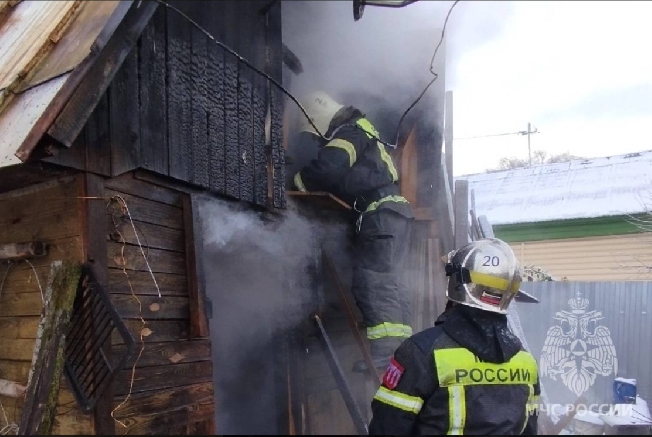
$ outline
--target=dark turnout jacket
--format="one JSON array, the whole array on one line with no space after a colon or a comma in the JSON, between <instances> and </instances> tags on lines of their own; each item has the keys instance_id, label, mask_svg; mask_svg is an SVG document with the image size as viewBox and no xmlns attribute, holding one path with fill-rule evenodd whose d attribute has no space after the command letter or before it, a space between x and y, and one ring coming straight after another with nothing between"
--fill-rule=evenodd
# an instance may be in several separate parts
<instances>
[{"instance_id":1,"label":"dark turnout jacket","mask_svg":"<svg viewBox=\"0 0 652 437\"><path fill-rule=\"evenodd\" d=\"M537 363L532 355L524 350L521 343L508 328L506 316L457 304L445 312L434 326L410 337L398 348L384 376L383 381L372 402L373 417L369 429L371 435L428 435L451 434L491 435L537 435L536 405L540 391Z\"/></svg>"}]
</instances>

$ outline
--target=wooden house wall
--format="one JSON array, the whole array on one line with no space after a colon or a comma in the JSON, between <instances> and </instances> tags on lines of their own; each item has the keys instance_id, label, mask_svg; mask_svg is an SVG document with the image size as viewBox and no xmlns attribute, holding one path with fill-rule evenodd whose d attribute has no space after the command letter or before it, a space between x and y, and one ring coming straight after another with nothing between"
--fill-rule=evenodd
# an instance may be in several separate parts
<instances>
[{"instance_id":1,"label":"wooden house wall","mask_svg":"<svg viewBox=\"0 0 652 437\"><path fill-rule=\"evenodd\" d=\"M144 168L227 196L261 205L271 202L276 207L284 207L282 135L282 100L278 90L270 88L266 80L220 47L176 12L160 6L91 115L86 126L71 148L62 150L48 161L106 176L115 176L137 168ZM277 2L266 15L258 12L268 1L241 0L237 1L175 1L171 2L212 34L262 70L266 71L278 80L282 80L281 2ZM271 120L270 129L265 131L269 106Z\"/></svg>"},{"instance_id":2,"label":"wooden house wall","mask_svg":"<svg viewBox=\"0 0 652 437\"><path fill-rule=\"evenodd\" d=\"M0 265L0 280L2 284L0 292L0 378L27 385L37 334L37 329L43 306L40 288L44 290L47 285L50 266L53 261L69 261L83 262L85 249L83 244L84 212L82 199L84 195L83 180L74 176L0 194L0 244L42 241L48 246L47 256L30 259L31 265L24 261L13 263L8 271L6 262ZM54 434L93 434L92 416L84 413L80 410L66 381L62 378L56 418L53 429ZM0 400L10 423L20 424L22 398L16 399L0 396ZM0 416L1 427L5 426L4 416Z\"/></svg>"},{"instance_id":3,"label":"wooden house wall","mask_svg":"<svg viewBox=\"0 0 652 437\"><path fill-rule=\"evenodd\" d=\"M192 207L188 194L138 179L130 173L105 181L103 196L123 200L127 208L116 202L105 212L103 221L97 223L97 233L106 241L107 289L118 312L125 322L135 341L135 351L132 358L117 376L113 386L113 408L118 408L114 415L118 422L114 425L116 434L151 434L166 433L179 434L214 433L214 416L215 412L211 348L205 312L198 296L200 286L197 280L194 248L195 244ZM118 352L125 347L116 335L112 345ZM138 239L126 215L127 209L138 233ZM147 256L149 268L145 262L141 248ZM124 405L120 405L130 393L130 398ZM158 289L163 297L158 298Z\"/></svg>"}]
</instances>

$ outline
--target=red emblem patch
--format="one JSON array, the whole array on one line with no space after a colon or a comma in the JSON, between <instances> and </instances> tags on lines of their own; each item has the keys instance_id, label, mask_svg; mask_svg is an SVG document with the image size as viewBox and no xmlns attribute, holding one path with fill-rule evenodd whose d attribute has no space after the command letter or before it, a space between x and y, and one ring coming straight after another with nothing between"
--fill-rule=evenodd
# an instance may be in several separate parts
<instances>
[{"instance_id":1,"label":"red emblem patch","mask_svg":"<svg viewBox=\"0 0 652 437\"><path fill-rule=\"evenodd\" d=\"M390 361L389 365L383 377L383 384L391 390L395 389L399 382L403 374L405 369L392 357Z\"/></svg>"}]
</instances>

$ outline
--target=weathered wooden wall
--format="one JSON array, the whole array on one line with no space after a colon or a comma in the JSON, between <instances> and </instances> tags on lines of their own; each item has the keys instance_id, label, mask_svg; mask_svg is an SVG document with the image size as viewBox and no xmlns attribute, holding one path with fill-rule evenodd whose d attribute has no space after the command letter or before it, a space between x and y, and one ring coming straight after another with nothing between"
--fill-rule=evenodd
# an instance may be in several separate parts
<instances>
[{"instance_id":1,"label":"weathered wooden wall","mask_svg":"<svg viewBox=\"0 0 652 437\"><path fill-rule=\"evenodd\" d=\"M136 343L134 356L117 376L113 386L113 408L117 408L131 392L130 399L115 411L115 418L125 424L115 423L116 434L198 434L215 432L214 413L213 364L211 360L211 346L195 261L195 244L192 206L188 194L138 179L129 173L106 181L103 195L121 201L112 203L101 222L97 223L97 234L106 240L106 250L108 273L108 290L118 312L125 321ZM124 347L116 336L112 346L118 350ZM127 208L136 229L140 243L126 214ZM141 245L149 263L149 269L141 251ZM158 298L157 284L162 296Z\"/></svg>"},{"instance_id":2,"label":"weathered wooden wall","mask_svg":"<svg viewBox=\"0 0 652 437\"><path fill-rule=\"evenodd\" d=\"M282 135L281 121L283 106L278 90L271 88L267 81L221 48L174 11L160 6L99 103L76 142L48 161L106 176L115 176L137 168L144 168L224 195L262 205L284 206ZM172 1L171 4L179 8L218 39L239 53L257 67L282 81L282 49L279 2L266 14L258 14L267 1L240 0L236 1ZM267 133L265 122L269 108L271 118L270 129Z\"/></svg>"},{"instance_id":3,"label":"weathered wooden wall","mask_svg":"<svg viewBox=\"0 0 652 437\"><path fill-rule=\"evenodd\" d=\"M41 241L48 245L48 256L30 259L34 269L25 261L15 262L8 271L8 264L0 265L0 371L0 378L14 381L26 386L33 356L38 325L43 305L40 288L46 288L51 262L58 260L68 260L82 262L84 258L83 233L83 182L80 178L70 177L0 194L0 244ZM53 432L57 434L78 435L93 434L92 417L80 410L66 381L63 377ZM10 423L20 423L22 399L15 399L0 396L0 400ZM0 427L5 426L4 416L0 416Z\"/></svg>"}]
</instances>

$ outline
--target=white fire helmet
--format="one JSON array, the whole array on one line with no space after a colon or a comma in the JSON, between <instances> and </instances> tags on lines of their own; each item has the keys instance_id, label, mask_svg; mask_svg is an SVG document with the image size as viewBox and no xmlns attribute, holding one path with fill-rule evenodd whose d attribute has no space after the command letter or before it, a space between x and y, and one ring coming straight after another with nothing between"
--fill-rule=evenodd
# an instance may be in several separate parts
<instances>
[{"instance_id":1,"label":"white fire helmet","mask_svg":"<svg viewBox=\"0 0 652 437\"><path fill-rule=\"evenodd\" d=\"M449 278L447 293L447 298L456 303L496 313L507 314L509 306L512 300L529 303L538 303L538 300L520 289L522 279L520 266L510 246L502 240L494 238L488 238L472 242L465 246L449 253L446 268L446 274Z\"/></svg>"},{"instance_id":2,"label":"white fire helmet","mask_svg":"<svg viewBox=\"0 0 652 437\"><path fill-rule=\"evenodd\" d=\"M304 97L300 102L321 134L325 135L334 116L344 106L337 102L324 92L316 91ZM318 135L314 128L309 122L303 113L299 113L299 132L307 132Z\"/></svg>"}]
</instances>

